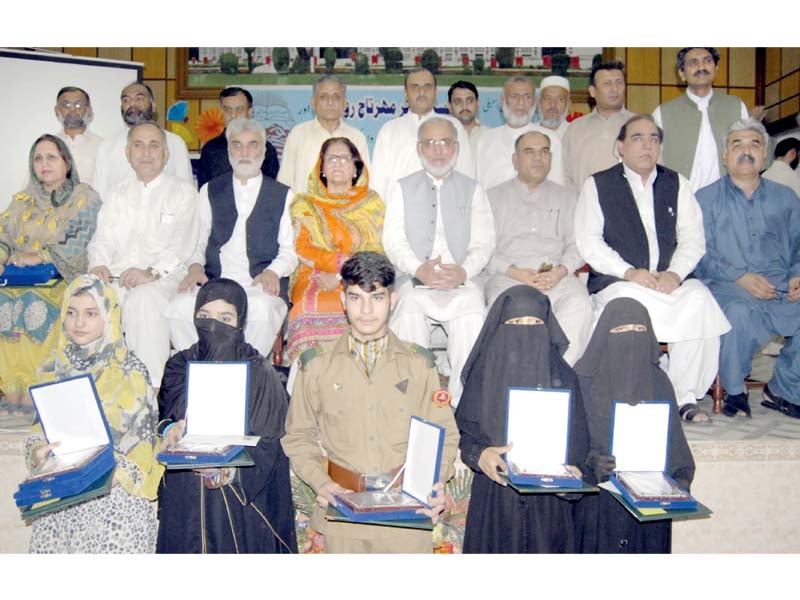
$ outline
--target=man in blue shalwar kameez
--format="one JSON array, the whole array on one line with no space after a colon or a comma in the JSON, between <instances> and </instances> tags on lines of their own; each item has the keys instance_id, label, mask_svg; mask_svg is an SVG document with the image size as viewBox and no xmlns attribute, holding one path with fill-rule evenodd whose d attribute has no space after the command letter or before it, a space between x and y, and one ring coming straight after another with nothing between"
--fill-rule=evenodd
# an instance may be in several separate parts
<instances>
[{"instance_id":1,"label":"man in blue shalwar kameez","mask_svg":"<svg viewBox=\"0 0 800 600\"><path fill-rule=\"evenodd\" d=\"M745 119L733 124L727 132L723 159L729 174L696 193L703 214L707 252L694 271L709 287L732 326L732 330L721 337L719 374L727 393L723 412L729 416L750 412L744 381L750 371L752 356L775 334L786 336L787 342L777 359L774 375L765 388L763 405L795 418L800 418L800 297L800 203L795 192L788 187L759 177L759 173L766 156L768 136L764 126L757 120Z\"/></svg>"}]
</instances>

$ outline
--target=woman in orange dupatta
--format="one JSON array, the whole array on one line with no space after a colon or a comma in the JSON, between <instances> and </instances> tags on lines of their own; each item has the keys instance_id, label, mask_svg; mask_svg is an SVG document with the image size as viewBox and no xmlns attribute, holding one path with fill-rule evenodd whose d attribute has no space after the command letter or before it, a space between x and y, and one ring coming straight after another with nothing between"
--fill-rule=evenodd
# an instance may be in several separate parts
<instances>
[{"instance_id":1,"label":"woman in orange dupatta","mask_svg":"<svg viewBox=\"0 0 800 600\"><path fill-rule=\"evenodd\" d=\"M355 145L347 137L329 138L322 146L317 163L309 176L309 193L296 195L291 203L290 212L295 233L295 245L300 264L292 279L290 296L292 305L289 315L288 338L288 358L291 362L306 350L324 342L334 340L344 333L348 326L340 298L341 287L338 277L340 266L356 252L365 251L384 252L381 240L385 206L378 194L370 189L368 172Z\"/></svg>"}]
</instances>

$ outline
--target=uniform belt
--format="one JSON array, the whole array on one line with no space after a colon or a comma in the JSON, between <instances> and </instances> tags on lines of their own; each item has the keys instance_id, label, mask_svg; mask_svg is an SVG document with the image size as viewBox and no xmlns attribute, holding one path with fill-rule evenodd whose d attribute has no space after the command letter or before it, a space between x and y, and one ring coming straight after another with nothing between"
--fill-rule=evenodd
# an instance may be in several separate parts
<instances>
[{"instance_id":1,"label":"uniform belt","mask_svg":"<svg viewBox=\"0 0 800 600\"><path fill-rule=\"evenodd\" d=\"M327 471L332 480L343 488L357 492L362 492L366 491L366 479L365 475L350 470L340 465L329 459L328 464ZM392 479L402 467L402 465L391 470L390 475ZM393 487L402 485L402 475L393 486Z\"/></svg>"}]
</instances>

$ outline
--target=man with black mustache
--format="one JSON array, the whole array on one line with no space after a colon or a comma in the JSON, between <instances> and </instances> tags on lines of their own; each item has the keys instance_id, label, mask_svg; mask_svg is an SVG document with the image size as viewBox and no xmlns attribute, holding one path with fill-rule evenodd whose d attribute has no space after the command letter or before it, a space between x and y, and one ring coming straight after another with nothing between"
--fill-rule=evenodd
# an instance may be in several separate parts
<instances>
[{"instance_id":1,"label":"man with black mustache","mask_svg":"<svg viewBox=\"0 0 800 600\"><path fill-rule=\"evenodd\" d=\"M460 121L469 135L469 139L474 155L477 148L477 142L481 135L490 129L481 123L477 116L480 109L479 93L476 87L471 81L459 80L450 86L448 93L448 104L449 112Z\"/></svg>"},{"instance_id":2,"label":"man with black mustache","mask_svg":"<svg viewBox=\"0 0 800 600\"><path fill-rule=\"evenodd\" d=\"M693 192L719 179L726 172L717 143L732 122L749 117L746 106L740 99L711 89L719 68L720 54L715 48L682 48L677 55L677 69L681 80L687 83L686 94L665 103L655 109L653 116L656 122L664 130L664 142L662 146L661 161L663 165L680 173L690 180Z\"/></svg>"},{"instance_id":3,"label":"man with black mustache","mask_svg":"<svg viewBox=\"0 0 800 600\"><path fill-rule=\"evenodd\" d=\"M663 134L650 115L634 115L622 126L617 139L616 150L623 162L605 171L595 172L583 185L575 212L575 241L581 256L590 266L588 285L596 319L610 301L619 297L633 298L645 306L651 319L656 339L669 345L669 360L666 372L673 385L681 419L687 422L708 424L710 417L697 406L697 400L704 398L718 370L720 336L729 330L730 326L708 289L691 274L706 251L701 212L689 183L681 174L657 164Z\"/></svg>"},{"instance_id":4,"label":"man with black mustache","mask_svg":"<svg viewBox=\"0 0 800 600\"><path fill-rule=\"evenodd\" d=\"M719 374L726 393L724 412L727 416L752 416L744 381L749 373L753 355L776 334L788 338L777 359L774 374L764 391L763 406L800 419L800 283L800 204L792 189L761 177L759 173L766 157L768 137L765 127L757 120L748 119L735 122L726 135L723 160L728 170L727 176L697 192L697 199L702 209L707 251L694 272L706 283L725 313L733 328L721 338Z\"/></svg>"},{"instance_id":5,"label":"man with black mustache","mask_svg":"<svg viewBox=\"0 0 800 600\"><path fill-rule=\"evenodd\" d=\"M134 82L125 87L121 93L121 115L126 127L107 139L98 147L93 186L104 200L116 185L128 179L135 178L135 174L126 157L125 151L129 129L140 122L152 121L157 107L152 89L146 83ZM174 175L194 185L193 174L186 144L180 136L164 130L169 156L163 171L169 175Z\"/></svg>"}]
</instances>

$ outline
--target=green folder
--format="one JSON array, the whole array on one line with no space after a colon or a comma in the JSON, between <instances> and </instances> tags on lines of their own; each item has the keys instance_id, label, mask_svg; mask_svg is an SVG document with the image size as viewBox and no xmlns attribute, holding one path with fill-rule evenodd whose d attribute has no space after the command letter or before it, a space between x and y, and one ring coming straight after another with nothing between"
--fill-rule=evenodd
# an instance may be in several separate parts
<instances>
[{"instance_id":1,"label":"green folder","mask_svg":"<svg viewBox=\"0 0 800 600\"><path fill-rule=\"evenodd\" d=\"M506 475L499 473L500 477L504 479L512 489L521 494L546 494L569 493L599 493L599 488L583 481L581 487L550 487L520 484L510 481Z\"/></svg>"},{"instance_id":2,"label":"green folder","mask_svg":"<svg viewBox=\"0 0 800 600\"><path fill-rule=\"evenodd\" d=\"M111 469L107 475L103 476L81 493L75 495L62 498L53 498L24 507L20 507L21 513L21 518L26 521L84 502L109 494L111 490L115 469Z\"/></svg>"},{"instance_id":3,"label":"green folder","mask_svg":"<svg viewBox=\"0 0 800 600\"><path fill-rule=\"evenodd\" d=\"M699 502L696 509L672 509L668 510L660 508L635 508L623 497L621 493L615 490L609 490L604 487L603 489L613 496L630 514L640 522L646 522L662 520L686 520L704 518L710 517L713 513L711 509Z\"/></svg>"},{"instance_id":4,"label":"green folder","mask_svg":"<svg viewBox=\"0 0 800 600\"><path fill-rule=\"evenodd\" d=\"M246 449L243 449L229 460L224 462L209 462L199 463L195 462L189 463L163 463L167 470L187 470L226 467L246 467L256 465L248 453Z\"/></svg>"}]
</instances>

